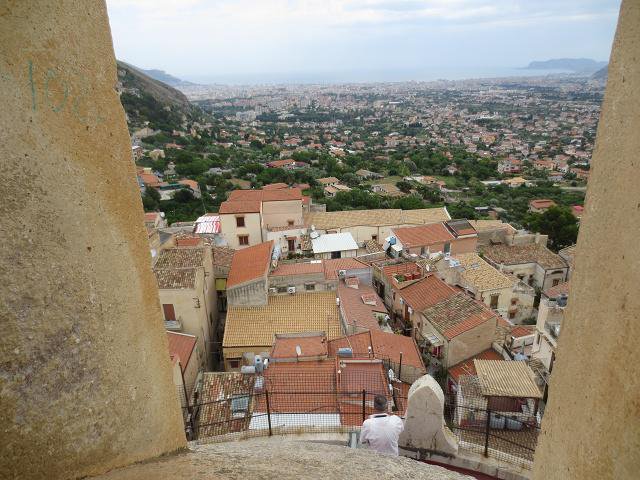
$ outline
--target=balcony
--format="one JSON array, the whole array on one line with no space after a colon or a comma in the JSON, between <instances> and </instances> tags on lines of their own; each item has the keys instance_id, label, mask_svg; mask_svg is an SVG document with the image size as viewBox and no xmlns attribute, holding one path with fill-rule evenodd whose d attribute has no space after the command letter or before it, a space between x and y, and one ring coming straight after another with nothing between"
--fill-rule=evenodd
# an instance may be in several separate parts
<instances>
[{"instance_id":1,"label":"balcony","mask_svg":"<svg viewBox=\"0 0 640 480\"><path fill-rule=\"evenodd\" d=\"M183 318L179 317L177 319L173 320L166 320L164 321L165 329L169 331L179 332L182 331L182 319Z\"/></svg>"}]
</instances>

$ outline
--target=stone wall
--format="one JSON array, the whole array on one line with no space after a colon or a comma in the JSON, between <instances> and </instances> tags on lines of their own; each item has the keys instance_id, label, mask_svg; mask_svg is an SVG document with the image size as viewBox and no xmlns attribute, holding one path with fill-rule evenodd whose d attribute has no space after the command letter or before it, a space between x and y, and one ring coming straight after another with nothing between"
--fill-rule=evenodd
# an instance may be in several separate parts
<instances>
[{"instance_id":1,"label":"stone wall","mask_svg":"<svg viewBox=\"0 0 640 480\"><path fill-rule=\"evenodd\" d=\"M550 385L550 394L535 459L534 478L549 480L631 479L638 478L640 467L640 370L638 360L638 339L640 335L640 276L638 238L640 230L640 186L638 182L640 169L640 114L640 2L623 0L608 71L608 82L598 130L584 214L582 218L568 308L566 312Z\"/></svg>"},{"instance_id":2,"label":"stone wall","mask_svg":"<svg viewBox=\"0 0 640 480\"><path fill-rule=\"evenodd\" d=\"M116 66L104 1L37 0L0 2L0 160L3 176L0 188L0 317L3 329L0 345L0 470L2 478L74 478L98 473L178 449L186 444L172 375L155 280L150 267L151 260L125 119L116 91Z\"/></svg>"}]
</instances>

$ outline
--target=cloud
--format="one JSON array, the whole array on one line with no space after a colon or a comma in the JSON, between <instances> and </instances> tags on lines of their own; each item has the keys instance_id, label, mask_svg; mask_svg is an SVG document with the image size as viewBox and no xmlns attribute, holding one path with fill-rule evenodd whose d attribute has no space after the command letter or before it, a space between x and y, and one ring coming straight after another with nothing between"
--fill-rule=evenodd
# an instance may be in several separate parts
<instances>
[{"instance_id":1,"label":"cloud","mask_svg":"<svg viewBox=\"0 0 640 480\"><path fill-rule=\"evenodd\" d=\"M264 0L107 0L113 37L117 55L143 67L158 67L178 75L254 72L311 71L353 68L386 68L448 62L454 65L483 61L501 65L528 63L529 57L566 56L585 56L607 58L620 2L615 0Z\"/></svg>"}]
</instances>

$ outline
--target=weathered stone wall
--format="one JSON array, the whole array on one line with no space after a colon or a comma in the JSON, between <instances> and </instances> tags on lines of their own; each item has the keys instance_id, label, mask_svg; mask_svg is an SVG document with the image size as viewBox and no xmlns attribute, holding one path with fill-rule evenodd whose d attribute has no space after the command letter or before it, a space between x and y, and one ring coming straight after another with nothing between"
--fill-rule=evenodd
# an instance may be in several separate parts
<instances>
[{"instance_id":1,"label":"weathered stone wall","mask_svg":"<svg viewBox=\"0 0 640 480\"><path fill-rule=\"evenodd\" d=\"M640 369L638 361L640 330L640 251L638 244L640 223L640 86L640 2L623 0L609 68L608 83L599 126L588 189L585 213L582 219L568 309L566 313L550 387L550 399L542 424L543 430L535 457L534 479L637 479L640 471Z\"/></svg>"},{"instance_id":2,"label":"weathered stone wall","mask_svg":"<svg viewBox=\"0 0 640 480\"><path fill-rule=\"evenodd\" d=\"M0 163L2 174L0 185L0 310L2 333L0 348L0 478L73 478L93 474L184 447L185 440L172 376L155 281L150 269L150 258L124 114L115 90L116 68L105 3L97 0L0 1Z\"/></svg>"}]
</instances>

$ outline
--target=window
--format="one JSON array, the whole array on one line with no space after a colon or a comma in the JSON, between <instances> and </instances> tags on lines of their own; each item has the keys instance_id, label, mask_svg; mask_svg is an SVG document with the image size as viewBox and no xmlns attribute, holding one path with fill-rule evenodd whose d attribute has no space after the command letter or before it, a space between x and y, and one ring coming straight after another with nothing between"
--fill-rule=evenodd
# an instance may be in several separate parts
<instances>
[{"instance_id":1,"label":"window","mask_svg":"<svg viewBox=\"0 0 640 480\"><path fill-rule=\"evenodd\" d=\"M494 294L490 296L490 308L495 309L499 308L498 307L499 294Z\"/></svg>"},{"instance_id":2,"label":"window","mask_svg":"<svg viewBox=\"0 0 640 480\"><path fill-rule=\"evenodd\" d=\"M238 238L239 245L243 245L244 246L249 245L249 236L247 235L239 235Z\"/></svg>"},{"instance_id":3,"label":"window","mask_svg":"<svg viewBox=\"0 0 640 480\"><path fill-rule=\"evenodd\" d=\"M165 321L175 321L176 319L175 312L173 304L162 304L164 316Z\"/></svg>"},{"instance_id":4,"label":"window","mask_svg":"<svg viewBox=\"0 0 640 480\"><path fill-rule=\"evenodd\" d=\"M554 279L552 283L553 288L554 287L557 286L560 282L560 280L558 279Z\"/></svg>"},{"instance_id":5,"label":"window","mask_svg":"<svg viewBox=\"0 0 640 480\"><path fill-rule=\"evenodd\" d=\"M516 314L516 312L514 311L510 311L508 315L509 319L514 319Z\"/></svg>"},{"instance_id":6,"label":"window","mask_svg":"<svg viewBox=\"0 0 640 480\"><path fill-rule=\"evenodd\" d=\"M287 293L287 287L285 286L281 286L277 287L277 293Z\"/></svg>"},{"instance_id":7,"label":"window","mask_svg":"<svg viewBox=\"0 0 640 480\"><path fill-rule=\"evenodd\" d=\"M243 216L239 216L237 217L236 218L236 226L239 227L245 227L245 219Z\"/></svg>"},{"instance_id":8,"label":"window","mask_svg":"<svg viewBox=\"0 0 640 480\"><path fill-rule=\"evenodd\" d=\"M229 368L232 369L236 369L240 368L240 359L238 358L228 359Z\"/></svg>"},{"instance_id":9,"label":"window","mask_svg":"<svg viewBox=\"0 0 640 480\"><path fill-rule=\"evenodd\" d=\"M287 239L287 244L289 252L290 251L294 251L295 249L295 239Z\"/></svg>"},{"instance_id":10,"label":"window","mask_svg":"<svg viewBox=\"0 0 640 480\"><path fill-rule=\"evenodd\" d=\"M451 251L451 246L450 242L446 242L444 245L444 251L445 255L449 255Z\"/></svg>"},{"instance_id":11,"label":"window","mask_svg":"<svg viewBox=\"0 0 640 480\"><path fill-rule=\"evenodd\" d=\"M305 290L308 291L314 291L315 289L315 284L313 283L305 283Z\"/></svg>"},{"instance_id":12,"label":"window","mask_svg":"<svg viewBox=\"0 0 640 480\"><path fill-rule=\"evenodd\" d=\"M292 220L287 220L287 224L289 227L294 226L294 221Z\"/></svg>"},{"instance_id":13,"label":"window","mask_svg":"<svg viewBox=\"0 0 640 480\"><path fill-rule=\"evenodd\" d=\"M518 300L517 298L512 298L511 300L511 304L512 306L517 304Z\"/></svg>"},{"instance_id":14,"label":"window","mask_svg":"<svg viewBox=\"0 0 640 480\"><path fill-rule=\"evenodd\" d=\"M376 241L377 243L378 237L377 235L372 235L371 239L373 240L371 241Z\"/></svg>"}]
</instances>

